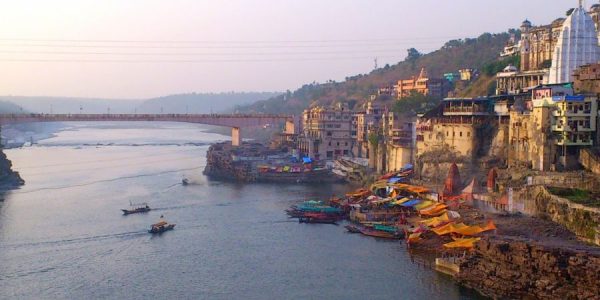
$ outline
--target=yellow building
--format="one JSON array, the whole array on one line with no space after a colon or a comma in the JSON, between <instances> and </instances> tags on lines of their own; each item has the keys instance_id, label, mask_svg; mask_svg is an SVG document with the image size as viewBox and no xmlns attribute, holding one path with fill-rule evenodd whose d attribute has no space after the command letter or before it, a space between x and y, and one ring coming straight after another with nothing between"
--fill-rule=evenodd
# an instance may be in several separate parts
<instances>
[{"instance_id":1,"label":"yellow building","mask_svg":"<svg viewBox=\"0 0 600 300\"><path fill-rule=\"evenodd\" d=\"M409 96L413 93L417 93L430 96L436 98L442 98L446 96L446 86L443 79L433 78L429 78L427 71L423 67L420 73L417 77L413 77L409 79L399 80L395 86L395 94L398 100Z\"/></svg>"},{"instance_id":2,"label":"yellow building","mask_svg":"<svg viewBox=\"0 0 600 300\"><path fill-rule=\"evenodd\" d=\"M404 167L406 164L413 163L415 127L414 123L404 121L396 114L392 112L388 112L383 115L384 127L385 149L385 172L397 171Z\"/></svg>"},{"instance_id":3,"label":"yellow building","mask_svg":"<svg viewBox=\"0 0 600 300\"><path fill-rule=\"evenodd\" d=\"M449 150L459 155L472 159L476 156L480 146L477 134L479 127L489 122L489 118L492 114L493 110L493 106L490 98L448 98L443 100L439 108L428 113L418 119L416 127L416 144L417 156L432 151L442 151Z\"/></svg>"}]
</instances>

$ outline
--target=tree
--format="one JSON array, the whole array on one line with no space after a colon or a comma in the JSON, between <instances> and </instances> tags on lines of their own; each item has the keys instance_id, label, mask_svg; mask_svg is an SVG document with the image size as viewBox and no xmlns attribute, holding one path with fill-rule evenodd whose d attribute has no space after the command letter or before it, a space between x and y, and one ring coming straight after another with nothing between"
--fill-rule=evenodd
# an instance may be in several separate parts
<instances>
[{"instance_id":1,"label":"tree","mask_svg":"<svg viewBox=\"0 0 600 300\"><path fill-rule=\"evenodd\" d=\"M413 91L410 95L399 100L394 104L393 111L398 114L402 116L413 116L421 112L425 112L433 108L439 104L440 99L436 99L430 96L427 96L417 92Z\"/></svg>"},{"instance_id":2,"label":"tree","mask_svg":"<svg viewBox=\"0 0 600 300\"><path fill-rule=\"evenodd\" d=\"M414 61L422 56L423 54L418 51L418 50L414 48L411 48L407 50L408 54L407 55L406 61Z\"/></svg>"}]
</instances>

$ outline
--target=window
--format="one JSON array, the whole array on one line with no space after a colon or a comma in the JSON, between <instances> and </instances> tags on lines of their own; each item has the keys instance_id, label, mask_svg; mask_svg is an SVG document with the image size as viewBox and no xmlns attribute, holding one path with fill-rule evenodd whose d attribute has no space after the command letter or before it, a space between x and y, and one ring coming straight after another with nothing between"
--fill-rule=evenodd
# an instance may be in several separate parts
<instances>
[{"instance_id":1,"label":"window","mask_svg":"<svg viewBox=\"0 0 600 300\"><path fill-rule=\"evenodd\" d=\"M349 152L348 150L343 150L343 155L346 156L350 153Z\"/></svg>"},{"instance_id":2,"label":"window","mask_svg":"<svg viewBox=\"0 0 600 300\"><path fill-rule=\"evenodd\" d=\"M471 135L469 131L467 133L467 137L471 137L469 136Z\"/></svg>"},{"instance_id":3,"label":"window","mask_svg":"<svg viewBox=\"0 0 600 300\"><path fill-rule=\"evenodd\" d=\"M461 137L463 136L462 131L459 132L459 133L460 138Z\"/></svg>"},{"instance_id":4,"label":"window","mask_svg":"<svg viewBox=\"0 0 600 300\"><path fill-rule=\"evenodd\" d=\"M329 158L333 158L333 151L327 151L326 155L328 159Z\"/></svg>"},{"instance_id":5,"label":"window","mask_svg":"<svg viewBox=\"0 0 600 300\"><path fill-rule=\"evenodd\" d=\"M340 146L340 144L341 143L337 142L337 146Z\"/></svg>"},{"instance_id":6,"label":"window","mask_svg":"<svg viewBox=\"0 0 600 300\"><path fill-rule=\"evenodd\" d=\"M332 136L332 132L331 131L327 131L326 135L328 136Z\"/></svg>"},{"instance_id":7,"label":"window","mask_svg":"<svg viewBox=\"0 0 600 300\"><path fill-rule=\"evenodd\" d=\"M348 146L348 142L345 142L345 146Z\"/></svg>"}]
</instances>

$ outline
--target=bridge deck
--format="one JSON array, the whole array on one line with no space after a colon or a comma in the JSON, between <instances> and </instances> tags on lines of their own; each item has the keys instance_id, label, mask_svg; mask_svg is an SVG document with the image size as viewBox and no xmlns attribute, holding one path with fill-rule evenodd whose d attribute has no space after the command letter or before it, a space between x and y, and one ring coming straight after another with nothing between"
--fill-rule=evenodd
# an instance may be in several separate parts
<instances>
[{"instance_id":1,"label":"bridge deck","mask_svg":"<svg viewBox=\"0 0 600 300\"><path fill-rule=\"evenodd\" d=\"M141 121L180 122L194 123L219 126L235 127L239 128L244 127L263 126L269 124L274 124L287 121L293 121L294 116L284 115L258 114L0 114L0 125L16 123L44 122L95 121Z\"/></svg>"}]
</instances>

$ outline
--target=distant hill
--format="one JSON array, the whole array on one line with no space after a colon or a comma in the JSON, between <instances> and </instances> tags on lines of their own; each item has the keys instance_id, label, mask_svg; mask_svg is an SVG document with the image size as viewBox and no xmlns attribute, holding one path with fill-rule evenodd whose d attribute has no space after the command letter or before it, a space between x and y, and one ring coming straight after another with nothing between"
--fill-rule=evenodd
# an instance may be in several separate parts
<instances>
[{"instance_id":1,"label":"distant hill","mask_svg":"<svg viewBox=\"0 0 600 300\"><path fill-rule=\"evenodd\" d=\"M27 110L11 102L5 101L0 100L0 113L17 113L28 112Z\"/></svg>"},{"instance_id":2,"label":"distant hill","mask_svg":"<svg viewBox=\"0 0 600 300\"><path fill-rule=\"evenodd\" d=\"M274 92L229 92L227 93L200 93L180 94L148 99L114 99L92 98L57 97L17 96L0 96L0 110L5 109L6 112L11 112L28 111L38 113L106 113L110 111L110 113L187 113L217 113L234 111L238 105L246 105L257 101L271 98L281 94Z\"/></svg>"},{"instance_id":3,"label":"distant hill","mask_svg":"<svg viewBox=\"0 0 600 300\"><path fill-rule=\"evenodd\" d=\"M347 102L350 108L363 103L371 94L375 94L379 87L392 85L400 79L409 78L418 74L421 68L425 67L430 77L441 77L444 73L455 72L463 68L470 68L481 69L497 60L500 53L510 37L509 33L492 34L486 33L476 38L471 38L449 41L440 49L427 54L421 54L415 49L410 49L407 58L398 64L377 69L368 74L361 74L347 78L342 82L331 81L324 83L313 83L305 85L295 91L291 92L246 106L240 107L240 111L247 112L276 113L291 113L298 114L311 105L321 105L328 106L338 102Z\"/></svg>"},{"instance_id":4,"label":"distant hill","mask_svg":"<svg viewBox=\"0 0 600 300\"><path fill-rule=\"evenodd\" d=\"M111 113L132 113L137 105L141 104L143 100L112 99L92 98L58 97L28 96L0 96L0 100L8 101L28 111L36 113L61 113L65 114L72 113L106 113L110 110Z\"/></svg>"},{"instance_id":5,"label":"distant hill","mask_svg":"<svg viewBox=\"0 0 600 300\"><path fill-rule=\"evenodd\" d=\"M194 93L173 95L146 100L137 107L137 113L158 113L162 112L169 113L214 113L230 111L235 111L237 106L250 104L260 100L264 100L281 95L283 93L275 92L229 92L227 93Z\"/></svg>"}]
</instances>

